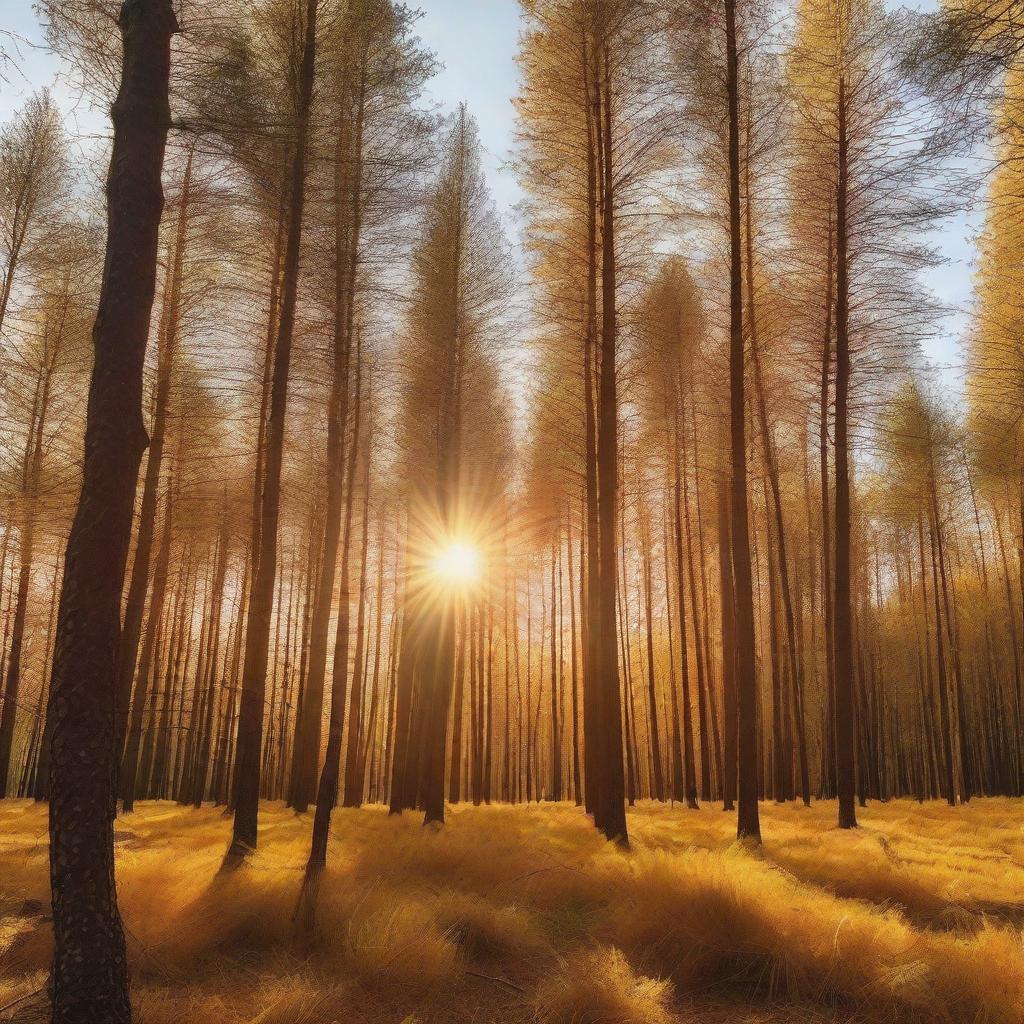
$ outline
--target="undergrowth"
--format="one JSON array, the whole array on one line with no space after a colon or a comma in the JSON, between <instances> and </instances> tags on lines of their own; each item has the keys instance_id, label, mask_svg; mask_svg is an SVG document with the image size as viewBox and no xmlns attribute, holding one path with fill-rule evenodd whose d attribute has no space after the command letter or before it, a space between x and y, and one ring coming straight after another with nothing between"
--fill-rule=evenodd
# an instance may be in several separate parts
<instances>
[{"instance_id":1,"label":"undergrowth","mask_svg":"<svg viewBox=\"0 0 1024 1024\"><path fill-rule=\"evenodd\" d=\"M218 874L230 824L218 809L190 810L166 803L145 803L117 822L118 883L131 960L136 1017L143 1024L343 1024L347 1022L553 1024L670 1024L693 1021L790 1022L845 1021L870 1024L1016 1024L1024 1019L1024 834L1019 803L991 798L962 808L898 801L865 809L855 833L834 829L834 803L804 807L763 805L764 850L756 853L733 844L733 818L710 806L697 812L647 803L630 811L631 851L605 844L575 806L453 808L443 831L425 831L415 816L390 817L380 808L337 811L312 934L297 927L295 916L311 823L275 804L262 808L259 854L236 873ZM0 803L0 1008L0 1020L45 1020L45 977L50 955L45 809L27 802Z\"/></svg>"}]
</instances>

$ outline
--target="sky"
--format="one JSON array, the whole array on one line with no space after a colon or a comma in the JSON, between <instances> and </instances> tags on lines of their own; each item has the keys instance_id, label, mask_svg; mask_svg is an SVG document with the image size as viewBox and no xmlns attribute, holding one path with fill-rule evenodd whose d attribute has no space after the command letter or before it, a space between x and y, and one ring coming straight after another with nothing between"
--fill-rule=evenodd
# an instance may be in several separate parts
<instances>
[{"instance_id":1,"label":"sky","mask_svg":"<svg viewBox=\"0 0 1024 1024\"><path fill-rule=\"evenodd\" d=\"M429 98L451 111L463 100L478 122L489 184L510 237L516 238L515 206L521 195L508 161L514 140L515 115L512 100L518 89L518 73L515 61L518 40L520 8L516 0L411 0L422 12L417 32L443 66L429 86ZM34 89L49 84L67 114L69 131L83 139L82 145L106 130L106 113L94 108L60 77L59 61L43 46L41 28L28 0L0 0L0 29L15 35L0 43L16 59L17 67L2 68L5 80L0 82L0 121L6 121ZM980 228L980 214L976 211L948 221L931 239L947 262L923 275L923 286L934 291L941 301L957 310L947 318L939 335L926 343L924 356L938 371L940 386L958 400L961 396L963 356L959 338L967 322L966 310L971 298L975 236ZM919 0L913 6L932 7L934 0Z\"/></svg>"},{"instance_id":2,"label":"sky","mask_svg":"<svg viewBox=\"0 0 1024 1024\"><path fill-rule=\"evenodd\" d=\"M479 123L481 141L485 149L485 165L494 198L510 228L514 206L520 196L513 173L506 167L514 130L513 96L518 89L518 73L515 62L518 39L520 8L516 0L411 0L410 5L423 11L416 30L427 47L435 53L442 68L429 85L429 98L451 111L464 100ZM16 58L17 70L8 66L0 86L0 121L6 121L32 91L44 85L54 86L55 95L69 116L69 130L89 137L106 130L105 113L95 109L60 77L60 62L44 48L41 27L29 0L0 0L0 28L16 37L0 44Z\"/></svg>"}]
</instances>

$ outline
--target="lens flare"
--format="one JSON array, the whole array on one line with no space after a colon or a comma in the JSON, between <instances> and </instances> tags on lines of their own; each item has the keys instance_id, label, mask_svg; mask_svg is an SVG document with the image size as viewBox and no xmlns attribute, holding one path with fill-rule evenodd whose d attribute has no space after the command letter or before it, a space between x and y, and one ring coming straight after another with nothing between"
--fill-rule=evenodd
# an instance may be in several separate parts
<instances>
[{"instance_id":1,"label":"lens flare","mask_svg":"<svg viewBox=\"0 0 1024 1024\"><path fill-rule=\"evenodd\" d=\"M433 566L435 574L446 581L465 584L474 582L479 579L481 570L481 559L479 551L470 544L460 541L453 541L440 551L434 560Z\"/></svg>"}]
</instances>

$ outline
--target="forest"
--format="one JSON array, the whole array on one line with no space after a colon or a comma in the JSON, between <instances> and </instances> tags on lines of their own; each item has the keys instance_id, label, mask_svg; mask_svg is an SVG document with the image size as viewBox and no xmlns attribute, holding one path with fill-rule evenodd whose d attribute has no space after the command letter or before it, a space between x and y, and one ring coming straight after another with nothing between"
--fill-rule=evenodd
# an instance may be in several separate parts
<instances>
[{"instance_id":1,"label":"forest","mask_svg":"<svg viewBox=\"0 0 1024 1024\"><path fill-rule=\"evenodd\" d=\"M33 39L1 20L0 227L0 1021L64 1024L384 1024L1020 1024L1024 1010L1024 9L1023 0L944 0L913 10L885 0L475 0L423 0L423 12L388 0L38 0ZM498 154L472 94L436 98L442 63L419 32L432 19L454 35L470 8L517 25L509 136ZM53 83L31 75L37 51L60 69ZM951 260L948 241L968 224L970 254ZM516 181L512 208L495 198L497 174Z\"/></svg>"}]
</instances>

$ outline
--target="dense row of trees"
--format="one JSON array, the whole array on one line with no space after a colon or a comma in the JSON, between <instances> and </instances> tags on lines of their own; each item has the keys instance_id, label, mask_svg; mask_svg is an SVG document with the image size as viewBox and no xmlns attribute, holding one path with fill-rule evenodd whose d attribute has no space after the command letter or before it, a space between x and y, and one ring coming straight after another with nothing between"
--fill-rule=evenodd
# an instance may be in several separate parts
<instances>
[{"instance_id":1,"label":"dense row of trees","mask_svg":"<svg viewBox=\"0 0 1024 1024\"><path fill-rule=\"evenodd\" d=\"M0 134L0 359L4 379L0 474L0 794L50 800L56 930L55 1020L128 1020L123 944L113 884L112 817L145 798L221 804L234 816L227 870L256 850L261 798L314 810L304 907L312 915L334 807L379 803L442 824L447 802L576 800L609 839L628 842L626 805L647 798L738 808L738 836L759 840L758 800L838 798L840 826L855 826L857 802L901 795L957 801L1024 788L1024 467L1021 462L1020 19L970 6L930 20L889 13L881 3L802 0L783 13L736 0L530 0L524 3L516 167L523 190L522 259L515 259L489 194L470 110L439 118L420 96L435 64L415 36L415 15L388 0L270 0L173 12L165 0L118 5L47 5L52 43L114 109L104 254L88 169L76 168L61 115L46 91L31 97ZM927 235L968 193L949 159L989 109L996 169L988 185L965 411L945 397L919 352L942 318L919 273L935 261Z\"/></svg>"}]
</instances>

